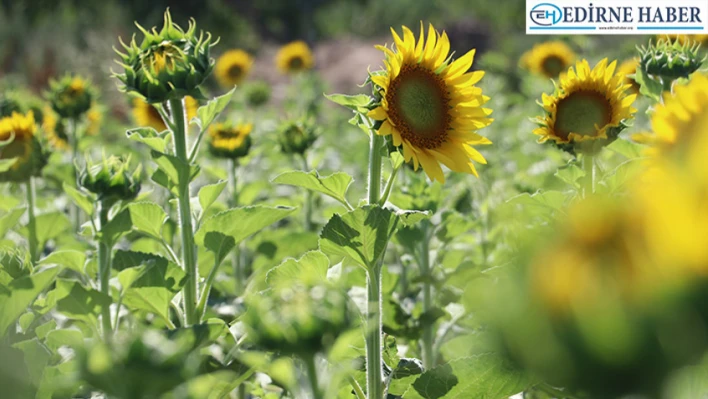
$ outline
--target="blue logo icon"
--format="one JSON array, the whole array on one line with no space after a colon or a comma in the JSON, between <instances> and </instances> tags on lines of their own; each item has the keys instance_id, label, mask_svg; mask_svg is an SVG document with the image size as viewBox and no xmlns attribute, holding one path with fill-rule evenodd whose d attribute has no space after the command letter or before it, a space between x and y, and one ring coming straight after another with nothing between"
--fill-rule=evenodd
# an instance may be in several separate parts
<instances>
[{"instance_id":1,"label":"blue logo icon","mask_svg":"<svg viewBox=\"0 0 708 399\"><path fill-rule=\"evenodd\" d=\"M553 4L549 3L541 3L532 8L530 12L530 17L533 22L537 25L544 26L551 26L561 21L562 17L562 10L557 6Z\"/></svg>"}]
</instances>

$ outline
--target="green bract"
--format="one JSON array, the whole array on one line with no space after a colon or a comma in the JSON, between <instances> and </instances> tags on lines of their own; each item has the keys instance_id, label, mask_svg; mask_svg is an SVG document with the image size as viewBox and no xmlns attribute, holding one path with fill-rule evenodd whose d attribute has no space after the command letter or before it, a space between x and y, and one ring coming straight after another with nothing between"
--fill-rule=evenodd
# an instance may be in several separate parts
<instances>
[{"instance_id":1,"label":"green bract","mask_svg":"<svg viewBox=\"0 0 708 399\"><path fill-rule=\"evenodd\" d=\"M250 106L254 107L258 107L263 105L269 101L271 94L271 89L269 85L265 82L261 81L257 81L245 86L244 88L246 101Z\"/></svg>"},{"instance_id":2,"label":"green bract","mask_svg":"<svg viewBox=\"0 0 708 399\"><path fill-rule=\"evenodd\" d=\"M130 200L135 198L139 192L141 187L140 179L141 173L141 168L139 165L131 174L129 171L129 159L124 159L120 157L111 156L103 159L101 163L87 166L81 173L79 182L82 187L91 192L98 195L98 200L104 203L112 204L121 200Z\"/></svg>"},{"instance_id":3,"label":"green bract","mask_svg":"<svg viewBox=\"0 0 708 399\"><path fill-rule=\"evenodd\" d=\"M677 40L673 42L669 40L659 39L656 44L650 43L648 47L643 47L639 49L641 58L639 63L642 71L650 75L660 76L664 79L668 79L673 80L679 78L686 78L692 73L699 69L706 57L700 57L699 50L700 45L695 42L691 41L682 44Z\"/></svg>"},{"instance_id":4,"label":"green bract","mask_svg":"<svg viewBox=\"0 0 708 399\"><path fill-rule=\"evenodd\" d=\"M49 82L50 88L47 93L47 97L52 107L57 114L64 118L78 118L86 113L90 108L96 96L93 86L87 81L83 77L67 75L58 81L54 80Z\"/></svg>"},{"instance_id":5,"label":"green bract","mask_svg":"<svg viewBox=\"0 0 708 399\"><path fill-rule=\"evenodd\" d=\"M304 120L297 121L289 121L284 123L278 130L278 140L282 152L288 154L304 154L312 145L317 139L317 133L316 128L311 122Z\"/></svg>"},{"instance_id":6,"label":"green bract","mask_svg":"<svg viewBox=\"0 0 708 399\"><path fill-rule=\"evenodd\" d=\"M217 43L212 41L211 34L200 32L199 36L195 36L196 26L194 20L190 20L187 32L173 22L170 13L166 10L162 29L159 33L155 28L149 31L136 24L145 36L141 44L137 44L134 36L129 46L120 40L127 53L116 51L122 59L118 62L123 68L123 73L113 75L123 83L122 91L137 93L149 103L162 103L169 100L191 96L197 99L204 99L198 87L212 71L214 61L210 56L210 48Z\"/></svg>"}]
</instances>

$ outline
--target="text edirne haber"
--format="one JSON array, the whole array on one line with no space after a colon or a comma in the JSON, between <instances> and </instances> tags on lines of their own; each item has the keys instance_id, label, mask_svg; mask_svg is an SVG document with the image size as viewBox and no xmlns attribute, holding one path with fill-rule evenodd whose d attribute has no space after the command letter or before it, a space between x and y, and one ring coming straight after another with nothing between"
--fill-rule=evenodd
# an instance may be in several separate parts
<instances>
[{"instance_id":1,"label":"text edirne haber","mask_svg":"<svg viewBox=\"0 0 708 399\"><path fill-rule=\"evenodd\" d=\"M697 7L681 6L670 6L660 7L640 6L636 7L626 6L607 7L590 5L587 7L562 7L563 14L563 18L562 22L571 23L587 22L592 23L631 23L635 22L640 23L703 23L701 16L701 9Z\"/></svg>"}]
</instances>

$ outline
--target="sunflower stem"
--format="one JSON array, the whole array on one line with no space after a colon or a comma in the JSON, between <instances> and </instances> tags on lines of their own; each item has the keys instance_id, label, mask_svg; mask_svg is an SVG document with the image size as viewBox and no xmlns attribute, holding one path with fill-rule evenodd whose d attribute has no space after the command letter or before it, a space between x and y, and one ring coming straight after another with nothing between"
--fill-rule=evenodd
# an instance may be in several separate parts
<instances>
[{"instance_id":1,"label":"sunflower stem","mask_svg":"<svg viewBox=\"0 0 708 399\"><path fill-rule=\"evenodd\" d=\"M596 170L595 165L595 155L584 154L582 159L582 163L583 169L585 173L583 191L582 195L584 198L592 195L595 191Z\"/></svg>"},{"instance_id":2,"label":"sunflower stem","mask_svg":"<svg viewBox=\"0 0 708 399\"><path fill-rule=\"evenodd\" d=\"M370 135L369 171L368 180L368 201L370 205L374 205L378 203L381 197L381 189L382 155L381 151L382 149L383 137L379 135L372 128Z\"/></svg>"},{"instance_id":3,"label":"sunflower stem","mask_svg":"<svg viewBox=\"0 0 708 399\"><path fill-rule=\"evenodd\" d=\"M314 226L312 220L312 211L313 203L312 205L313 198L311 190L306 190L306 197L304 206L305 220L305 227L306 231L314 231ZM305 172L309 172L309 167L307 157L304 153L301 156L303 168Z\"/></svg>"},{"instance_id":4,"label":"sunflower stem","mask_svg":"<svg viewBox=\"0 0 708 399\"><path fill-rule=\"evenodd\" d=\"M196 305L197 297L197 259L193 228L193 224L190 200L190 164L187 153L187 124L183 99L169 100L169 107L175 129L174 136L175 155L182 163L183 170L179 173L178 190L179 223L181 232L182 244L182 262L187 277L183 292L184 310L187 327L197 323Z\"/></svg>"},{"instance_id":5,"label":"sunflower stem","mask_svg":"<svg viewBox=\"0 0 708 399\"><path fill-rule=\"evenodd\" d=\"M402 164L394 167L388 180L383 193L378 203L382 206L387 202L390 196L392 188L394 184L399 170Z\"/></svg>"},{"instance_id":6,"label":"sunflower stem","mask_svg":"<svg viewBox=\"0 0 708 399\"><path fill-rule=\"evenodd\" d=\"M427 223L423 222L423 238L420 243L420 272L423 279L423 287L422 291L423 299L423 315L431 311L433 306L432 295L432 278L429 253L429 240ZM433 369L435 362L433 324L434 323L424 323L421 340L423 364L425 370Z\"/></svg>"},{"instance_id":7,"label":"sunflower stem","mask_svg":"<svg viewBox=\"0 0 708 399\"><path fill-rule=\"evenodd\" d=\"M323 399L324 397L320 388L318 379L315 355L314 354L310 356L307 356L303 359L305 363L307 370L308 377L310 384L312 396L313 399Z\"/></svg>"},{"instance_id":8,"label":"sunflower stem","mask_svg":"<svg viewBox=\"0 0 708 399\"><path fill-rule=\"evenodd\" d=\"M39 254L35 213L35 196L36 198L34 177L30 177L26 184L27 198L27 208L29 221L28 222L28 237L30 256L32 265L35 266L37 262Z\"/></svg>"},{"instance_id":9,"label":"sunflower stem","mask_svg":"<svg viewBox=\"0 0 708 399\"><path fill-rule=\"evenodd\" d=\"M238 161L235 159L229 159L228 189L228 204L230 208L234 208L238 206L237 180L237 176ZM244 282L245 278L241 261L241 256L240 245L236 245L232 251L231 257L232 261L236 292L238 294L242 293L245 286Z\"/></svg>"},{"instance_id":10,"label":"sunflower stem","mask_svg":"<svg viewBox=\"0 0 708 399\"><path fill-rule=\"evenodd\" d=\"M109 281L111 276L112 250L112 245L110 241L102 232L108 222L108 215L110 207L100 201L99 206L99 224L100 232L98 235L98 244L99 284L100 292L111 298ZM111 341L112 331L110 305L101 308L102 328L105 342Z\"/></svg>"},{"instance_id":11,"label":"sunflower stem","mask_svg":"<svg viewBox=\"0 0 708 399\"><path fill-rule=\"evenodd\" d=\"M76 164L79 162L79 143L77 131L77 122L75 118L69 118L67 122L68 124L68 139L71 143L72 151L72 165L74 176L74 181L77 186L79 185L79 171ZM72 202L70 205L70 215L74 225L74 228L78 231L81 223L80 216L79 207Z\"/></svg>"}]
</instances>

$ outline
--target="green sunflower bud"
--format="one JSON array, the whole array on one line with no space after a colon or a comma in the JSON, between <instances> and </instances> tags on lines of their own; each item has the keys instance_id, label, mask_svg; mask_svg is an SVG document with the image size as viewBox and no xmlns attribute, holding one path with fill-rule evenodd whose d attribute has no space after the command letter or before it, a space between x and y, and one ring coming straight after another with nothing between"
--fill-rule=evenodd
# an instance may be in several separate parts
<instances>
[{"instance_id":1,"label":"green sunflower bud","mask_svg":"<svg viewBox=\"0 0 708 399\"><path fill-rule=\"evenodd\" d=\"M350 312L346 295L341 291L322 284L306 284L298 282L291 285L277 288L248 298L248 310L244 316L244 322L250 331L249 335L256 344L269 350L304 357L323 351L331 345L337 337L350 326Z\"/></svg>"},{"instance_id":2,"label":"green sunflower bud","mask_svg":"<svg viewBox=\"0 0 708 399\"><path fill-rule=\"evenodd\" d=\"M0 119L0 181L27 182L31 176L39 176L42 170L47 163L48 155L42 147L36 136L37 126L33 115L31 111L25 115L14 112L11 116Z\"/></svg>"},{"instance_id":3,"label":"green sunflower bud","mask_svg":"<svg viewBox=\"0 0 708 399\"><path fill-rule=\"evenodd\" d=\"M134 36L129 46L121 41L126 53L116 50L122 60L118 62L123 68L123 73L114 75L122 82L124 91L136 93L150 103L160 103L189 96L199 99L204 98L198 88L213 70L214 61L210 56L210 48L215 45L210 33L195 35L196 27L194 20L190 20L189 27L186 32L172 21L170 13L165 11L163 29L158 33L155 28L149 31L136 24L145 37L139 46Z\"/></svg>"},{"instance_id":4,"label":"green sunflower bud","mask_svg":"<svg viewBox=\"0 0 708 399\"><path fill-rule=\"evenodd\" d=\"M252 144L250 134L253 128L252 123L241 123L237 124L227 123L218 123L212 125L209 129L209 134L210 138L209 145L209 151L213 156L221 158L236 159L244 157L248 154Z\"/></svg>"},{"instance_id":5,"label":"green sunflower bud","mask_svg":"<svg viewBox=\"0 0 708 399\"><path fill-rule=\"evenodd\" d=\"M121 157L111 156L109 158L105 158L99 163L91 165L89 159L87 167L82 172L79 178L79 182L82 187L98 196L98 200L104 203L111 205L121 200L130 200L135 198L139 192L141 187L140 176L141 178L141 168L140 164L131 174L129 171L129 166L130 158L125 159Z\"/></svg>"},{"instance_id":6,"label":"green sunflower bud","mask_svg":"<svg viewBox=\"0 0 708 399\"><path fill-rule=\"evenodd\" d=\"M95 89L89 82L81 77L67 75L59 80L51 80L49 84L50 88L47 93L47 97L54 111L63 118L68 118L75 119L84 115L90 108L96 97Z\"/></svg>"},{"instance_id":7,"label":"green sunflower bud","mask_svg":"<svg viewBox=\"0 0 708 399\"><path fill-rule=\"evenodd\" d=\"M682 43L678 40L672 42L670 39L659 39L655 44L650 42L648 46L639 48L640 56L639 66L645 74L660 78L664 81L671 81L681 78L686 78L691 74L700 68L702 64L705 60L705 56L701 57L699 52L700 44L692 41L685 41Z\"/></svg>"},{"instance_id":8,"label":"green sunflower bud","mask_svg":"<svg viewBox=\"0 0 708 399\"><path fill-rule=\"evenodd\" d=\"M258 81L247 85L244 88L245 92L245 96L247 104L252 107L258 107L263 105L269 101L271 94L271 88L266 82L262 81Z\"/></svg>"},{"instance_id":9,"label":"green sunflower bud","mask_svg":"<svg viewBox=\"0 0 708 399\"><path fill-rule=\"evenodd\" d=\"M284 123L278 130L278 140L282 152L288 154L304 154L314 143L318 138L316 126L311 121L305 120L300 120L298 121L289 121Z\"/></svg>"}]
</instances>

